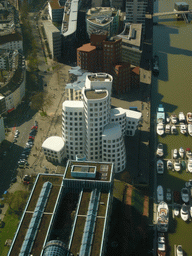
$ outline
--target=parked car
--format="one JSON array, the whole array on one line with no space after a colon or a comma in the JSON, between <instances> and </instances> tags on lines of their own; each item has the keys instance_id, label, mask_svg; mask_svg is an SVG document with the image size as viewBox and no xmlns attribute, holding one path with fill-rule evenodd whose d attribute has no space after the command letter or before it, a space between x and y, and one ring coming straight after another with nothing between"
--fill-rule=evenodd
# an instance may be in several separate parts
<instances>
[{"instance_id":1,"label":"parked car","mask_svg":"<svg viewBox=\"0 0 192 256\"><path fill-rule=\"evenodd\" d=\"M38 122L36 120L34 125L38 127Z\"/></svg>"},{"instance_id":2,"label":"parked car","mask_svg":"<svg viewBox=\"0 0 192 256\"><path fill-rule=\"evenodd\" d=\"M36 135L36 131L37 130L33 129L32 130L29 134L29 136L35 136Z\"/></svg>"},{"instance_id":3,"label":"parked car","mask_svg":"<svg viewBox=\"0 0 192 256\"><path fill-rule=\"evenodd\" d=\"M36 138L33 136L29 136L29 140L30 139L34 140Z\"/></svg>"}]
</instances>

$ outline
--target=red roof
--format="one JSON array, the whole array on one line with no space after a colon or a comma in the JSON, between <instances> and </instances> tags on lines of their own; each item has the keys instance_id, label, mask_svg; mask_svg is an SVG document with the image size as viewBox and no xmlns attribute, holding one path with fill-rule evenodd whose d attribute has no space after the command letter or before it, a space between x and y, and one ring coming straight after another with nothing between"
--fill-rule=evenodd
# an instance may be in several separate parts
<instances>
[{"instance_id":1,"label":"red roof","mask_svg":"<svg viewBox=\"0 0 192 256\"><path fill-rule=\"evenodd\" d=\"M133 72L138 75L139 75L140 67L136 67L131 71Z\"/></svg>"}]
</instances>

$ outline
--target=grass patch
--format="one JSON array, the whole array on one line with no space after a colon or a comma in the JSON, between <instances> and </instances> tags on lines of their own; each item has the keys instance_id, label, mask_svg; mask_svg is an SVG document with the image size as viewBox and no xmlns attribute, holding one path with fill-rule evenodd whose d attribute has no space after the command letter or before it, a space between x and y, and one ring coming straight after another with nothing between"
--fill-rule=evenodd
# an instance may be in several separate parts
<instances>
[{"instance_id":1,"label":"grass patch","mask_svg":"<svg viewBox=\"0 0 192 256\"><path fill-rule=\"evenodd\" d=\"M144 201L144 197L142 193L138 190L137 189L133 189L132 194L132 206L141 214L143 214Z\"/></svg>"},{"instance_id":2,"label":"grass patch","mask_svg":"<svg viewBox=\"0 0 192 256\"><path fill-rule=\"evenodd\" d=\"M0 229L1 230L0 235L0 256L7 255L9 249L10 248L6 246L6 247L4 246L7 239L13 239L14 235L18 225L19 221L18 215L14 214L6 214L6 215L3 220L5 224L4 226L5 227Z\"/></svg>"}]
</instances>

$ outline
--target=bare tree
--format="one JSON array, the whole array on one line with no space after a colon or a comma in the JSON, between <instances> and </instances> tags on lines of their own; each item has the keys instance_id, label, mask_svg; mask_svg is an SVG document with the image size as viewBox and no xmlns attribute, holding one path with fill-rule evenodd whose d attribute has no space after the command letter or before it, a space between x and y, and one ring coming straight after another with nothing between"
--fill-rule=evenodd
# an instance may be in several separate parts
<instances>
[{"instance_id":1,"label":"bare tree","mask_svg":"<svg viewBox=\"0 0 192 256\"><path fill-rule=\"evenodd\" d=\"M32 109L41 110L42 112L46 112L45 111L48 107L52 105L52 98L45 92L39 92L37 93L31 97L31 107Z\"/></svg>"}]
</instances>

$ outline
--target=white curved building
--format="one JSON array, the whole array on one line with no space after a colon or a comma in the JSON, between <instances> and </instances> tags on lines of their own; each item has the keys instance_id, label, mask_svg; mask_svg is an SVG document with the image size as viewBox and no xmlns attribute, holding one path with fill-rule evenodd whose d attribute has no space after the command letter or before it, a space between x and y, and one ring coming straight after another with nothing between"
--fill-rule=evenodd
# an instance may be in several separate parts
<instances>
[{"instance_id":1,"label":"white curved building","mask_svg":"<svg viewBox=\"0 0 192 256\"><path fill-rule=\"evenodd\" d=\"M120 107L119 108L115 108L111 109L111 122L114 123L118 123L120 126L122 131L122 135L124 136L126 131L126 113L124 109Z\"/></svg>"},{"instance_id":2,"label":"white curved building","mask_svg":"<svg viewBox=\"0 0 192 256\"><path fill-rule=\"evenodd\" d=\"M102 161L113 162L114 164L114 169L116 173L121 172L125 169L126 165L126 153L124 141L122 134L121 127L118 123L109 123L105 128L103 133L102 136Z\"/></svg>"},{"instance_id":3,"label":"white curved building","mask_svg":"<svg viewBox=\"0 0 192 256\"><path fill-rule=\"evenodd\" d=\"M86 14L86 20L87 32L89 36L90 37L93 31L100 30L104 30L108 32L108 37L110 37L112 36L118 32L119 25L119 21L120 11L110 7L95 7L90 9L89 9Z\"/></svg>"},{"instance_id":4,"label":"white curved building","mask_svg":"<svg viewBox=\"0 0 192 256\"><path fill-rule=\"evenodd\" d=\"M86 130L85 139L85 153L87 157L87 160L91 160L100 161L102 158L102 133L104 129L104 127L108 124L110 116L109 98L109 94L107 90L103 89L96 90L83 88L82 93L82 99L84 104L85 118L85 132Z\"/></svg>"},{"instance_id":5,"label":"white curved building","mask_svg":"<svg viewBox=\"0 0 192 256\"><path fill-rule=\"evenodd\" d=\"M84 112L84 106L82 101L64 101L63 105L62 106L62 136L65 142L65 149L66 157L70 159L74 160L76 159L76 155L85 153L84 152L84 143L85 133Z\"/></svg>"},{"instance_id":6,"label":"white curved building","mask_svg":"<svg viewBox=\"0 0 192 256\"><path fill-rule=\"evenodd\" d=\"M45 157L46 155L47 160L55 162L61 163L61 162L64 158L64 142L63 138L62 138L58 136L52 136L48 138L43 142L42 146L44 153Z\"/></svg>"}]
</instances>

